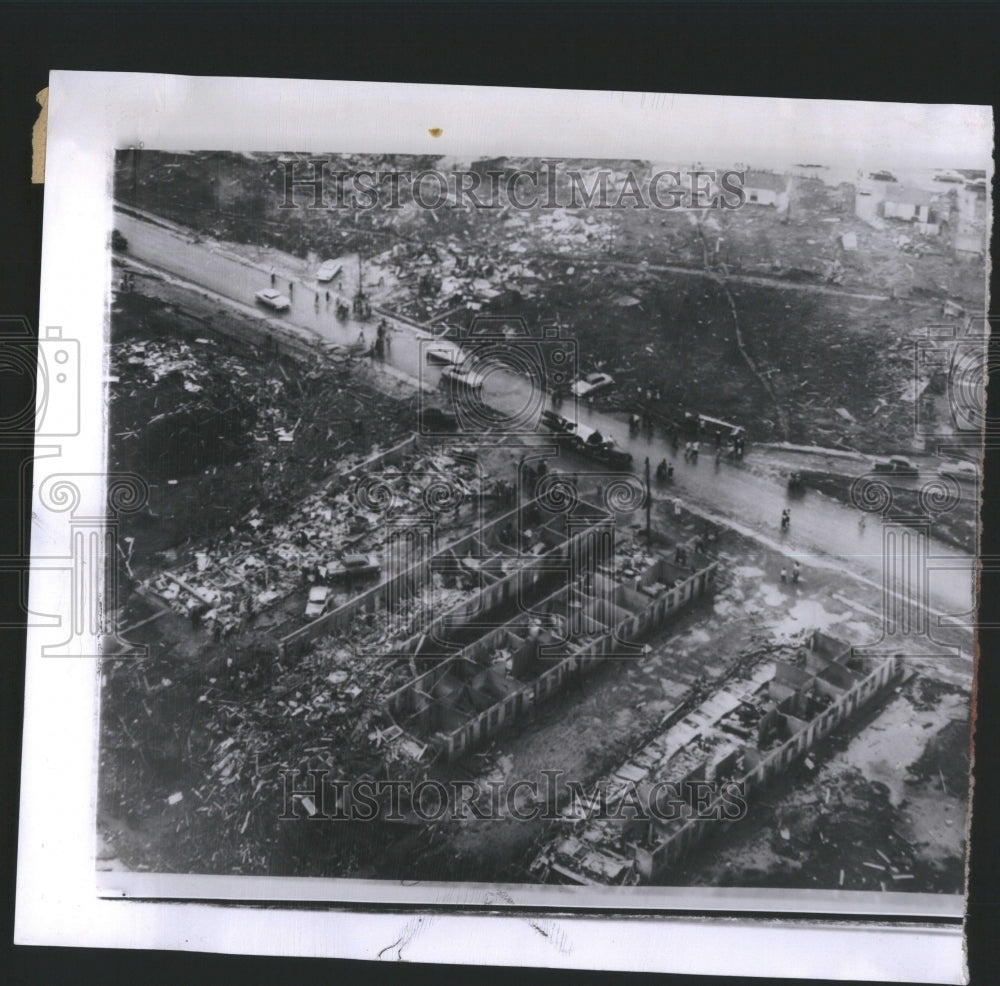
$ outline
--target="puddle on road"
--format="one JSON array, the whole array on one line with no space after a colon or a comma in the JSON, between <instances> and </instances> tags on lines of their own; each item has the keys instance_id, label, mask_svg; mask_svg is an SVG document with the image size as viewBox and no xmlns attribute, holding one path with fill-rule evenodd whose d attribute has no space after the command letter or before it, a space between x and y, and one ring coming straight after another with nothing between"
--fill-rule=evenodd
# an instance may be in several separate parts
<instances>
[{"instance_id":1,"label":"puddle on road","mask_svg":"<svg viewBox=\"0 0 1000 986\"><path fill-rule=\"evenodd\" d=\"M786 601L785 593L778 587L765 582L759 587L758 595L766 606L777 607L783 605ZM756 600L746 603L745 608L752 611L759 608Z\"/></svg>"},{"instance_id":2,"label":"puddle on road","mask_svg":"<svg viewBox=\"0 0 1000 986\"><path fill-rule=\"evenodd\" d=\"M737 578L744 579L757 579L762 578L767 574L764 570L760 568L752 566L737 566L731 569L733 573Z\"/></svg>"},{"instance_id":3,"label":"puddle on road","mask_svg":"<svg viewBox=\"0 0 1000 986\"><path fill-rule=\"evenodd\" d=\"M798 635L805 629L826 631L832 626L841 622L844 618L843 614L837 614L829 612L819 601L804 599L795 603L789 610L784 620L775 627L774 633L780 637L788 637Z\"/></svg>"}]
</instances>

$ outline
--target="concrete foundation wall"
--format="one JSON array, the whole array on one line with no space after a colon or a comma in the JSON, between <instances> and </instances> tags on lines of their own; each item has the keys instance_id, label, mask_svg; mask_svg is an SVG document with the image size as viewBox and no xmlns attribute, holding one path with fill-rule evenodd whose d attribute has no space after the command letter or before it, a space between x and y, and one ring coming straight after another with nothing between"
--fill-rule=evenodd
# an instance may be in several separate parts
<instances>
[{"instance_id":1,"label":"concrete foundation wall","mask_svg":"<svg viewBox=\"0 0 1000 986\"><path fill-rule=\"evenodd\" d=\"M775 778L812 749L839 725L886 688L902 669L902 660L897 656L879 659L877 666L838 698L824 712L807 723L787 715L782 718L793 734L778 747L763 756L749 746L742 749L745 773L733 780L742 785L745 799ZM650 842L657 842L655 849L639 848L636 857L638 871L646 880L651 879L674 864L710 830L710 823L697 819L690 819L678 825L664 837L664 826L654 821L650 823L649 834ZM721 796L713 800L706 812L712 812L723 803Z\"/></svg>"}]
</instances>

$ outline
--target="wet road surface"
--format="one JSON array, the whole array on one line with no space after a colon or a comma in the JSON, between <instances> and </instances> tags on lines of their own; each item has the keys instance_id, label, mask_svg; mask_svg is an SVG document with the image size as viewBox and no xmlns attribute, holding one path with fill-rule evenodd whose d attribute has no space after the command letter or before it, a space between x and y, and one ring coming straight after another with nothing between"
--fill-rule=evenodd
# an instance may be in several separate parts
<instances>
[{"instance_id":1,"label":"wet road surface","mask_svg":"<svg viewBox=\"0 0 1000 986\"><path fill-rule=\"evenodd\" d=\"M633 456L632 470L641 475L648 455L652 470L663 457L675 464L674 480L670 487L654 488L654 497L678 497L683 504L737 523L741 529L780 544L787 554L808 563L834 564L872 583L872 608L880 609L879 588L883 583L883 528L877 516L870 516L862 529L859 511L813 493L791 500L782 485L725 462L717 466L709 442L703 442L701 459L694 464L671 452L669 441L662 437L630 436L623 420L565 401L559 412L611 436ZM167 229L116 211L114 224L128 240L128 255L238 303L253 306L255 292L272 286L266 251L260 268L173 229ZM336 284L323 285L274 269L274 288L290 297L292 308L281 316L269 314L276 324L288 323L315 334L321 340L347 348L374 343L379 314L364 322L335 318L336 295L350 303L358 275L348 265ZM972 556L931 538L928 551L927 584L931 608L945 615L965 614L973 609ZM453 343L432 341L428 332L422 339L411 324L389 317L390 343L384 362L431 390L438 387L442 367L427 362L427 349L458 352ZM482 385L483 402L490 408L513 416L548 406L526 376L500 368L488 373ZM780 532L780 514L784 507L792 511L789 531ZM594 464L595 475L608 472L600 464Z\"/></svg>"}]
</instances>

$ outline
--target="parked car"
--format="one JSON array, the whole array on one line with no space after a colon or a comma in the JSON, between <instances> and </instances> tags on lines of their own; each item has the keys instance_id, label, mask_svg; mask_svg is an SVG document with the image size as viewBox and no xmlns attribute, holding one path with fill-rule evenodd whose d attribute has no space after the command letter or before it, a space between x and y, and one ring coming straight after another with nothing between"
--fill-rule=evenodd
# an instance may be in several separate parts
<instances>
[{"instance_id":1,"label":"parked car","mask_svg":"<svg viewBox=\"0 0 1000 986\"><path fill-rule=\"evenodd\" d=\"M937 470L938 474L942 476L949 476L958 479L974 482L978 481L979 472L975 464L962 460L957 460L943 463Z\"/></svg>"},{"instance_id":2,"label":"parked car","mask_svg":"<svg viewBox=\"0 0 1000 986\"><path fill-rule=\"evenodd\" d=\"M377 555L344 555L340 560L339 564L328 570L327 577L333 579L353 578L351 579L367 578L381 573L382 567Z\"/></svg>"},{"instance_id":3,"label":"parked car","mask_svg":"<svg viewBox=\"0 0 1000 986\"><path fill-rule=\"evenodd\" d=\"M563 419L564 425L559 431L570 449L588 456L599 462L616 467L628 467L632 461L631 454L617 447L613 438L605 436L600 432L583 424L570 422Z\"/></svg>"},{"instance_id":4,"label":"parked car","mask_svg":"<svg viewBox=\"0 0 1000 986\"><path fill-rule=\"evenodd\" d=\"M310 588L307 602L305 610L305 615L311 617L319 617L324 611L330 598L331 589L326 586L314 586Z\"/></svg>"},{"instance_id":5,"label":"parked car","mask_svg":"<svg viewBox=\"0 0 1000 986\"><path fill-rule=\"evenodd\" d=\"M474 369L450 365L442 371L439 386L471 390L481 390L484 381L483 376Z\"/></svg>"},{"instance_id":6,"label":"parked car","mask_svg":"<svg viewBox=\"0 0 1000 986\"><path fill-rule=\"evenodd\" d=\"M429 346L426 351L425 361L430 364L445 366L450 366L458 364L458 351L452 347L446 346Z\"/></svg>"},{"instance_id":7,"label":"parked car","mask_svg":"<svg viewBox=\"0 0 1000 986\"><path fill-rule=\"evenodd\" d=\"M632 465L633 458L630 453L617 447L613 439L608 439L601 445L588 450L595 460L617 468L626 468Z\"/></svg>"},{"instance_id":8,"label":"parked car","mask_svg":"<svg viewBox=\"0 0 1000 986\"><path fill-rule=\"evenodd\" d=\"M584 397L593 396L614 386L614 379L608 374L601 372L594 372L580 378L571 386L571 393L577 397Z\"/></svg>"},{"instance_id":9,"label":"parked car","mask_svg":"<svg viewBox=\"0 0 1000 986\"><path fill-rule=\"evenodd\" d=\"M345 554L339 561L327 567L325 578L332 582L345 581L352 582L378 576L381 572L381 565L377 556L370 554Z\"/></svg>"},{"instance_id":10,"label":"parked car","mask_svg":"<svg viewBox=\"0 0 1000 986\"><path fill-rule=\"evenodd\" d=\"M565 433L570 430L571 424L567 419L555 412L550 410L542 410L540 417L540 422L551 431L558 434Z\"/></svg>"},{"instance_id":11,"label":"parked car","mask_svg":"<svg viewBox=\"0 0 1000 986\"><path fill-rule=\"evenodd\" d=\"M458 417L453 413L437 407L426 407L421 410L421 429L426 432L449 431L458 430Z\"/></svg>"},{"instance_id":12,"label":"parked car","mask_svg":"<svg viewBox=\"0 0 1000 986\"><path fill-rule=\"evenodd\" d=\"M324 283L331 281L341 272L342 265L334 260L328 260L322 264L317 272L317 281Z\"/></svg>"},{"instance_id":13,"label":"parked car","mask_svg":"<svg viewBox=\"0 0 1000 986\"><path fill-rule=\"evenodd\" d=\"M884 459L878 459L873 462L873 471L883 473L891 473L899 475L914 476L919 474L918 468L909 460L903 457L896 456Z\"/></svg>"},{"instance_id":14,"label":"parked car","mask_svg":"<svg viewBox=\"0 0 1000 986\"><path fill-rule=\"evenodd\" d=\"M272 289L264 289L257 292L255 296L256 301L261 305L274 311L280 312L289 310L291 306L291 302L289 298Z\"/></svg>"},{"instance_id":15,"label":"parked car","mask_svg":"<svg viewBox=\"0 0 1000 986\"><path fill-rule=\"evenodd\" d=\"M118 229L114 229L111 234L111 246L113 250L124 253L128 251L128 242Z\"/></svg>"}]
</instances>

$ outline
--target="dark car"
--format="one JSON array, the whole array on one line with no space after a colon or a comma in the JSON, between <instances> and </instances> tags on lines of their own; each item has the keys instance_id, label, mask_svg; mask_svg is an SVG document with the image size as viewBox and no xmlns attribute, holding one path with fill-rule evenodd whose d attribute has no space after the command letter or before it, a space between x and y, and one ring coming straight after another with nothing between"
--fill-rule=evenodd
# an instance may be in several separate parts
<instances>
[{"instance_id":1,"label":"dark car","mask_svg":"<svg viewBox=\"0 0 1000 986\"><path fill-rule=\"evenodd\" d=\"M453 413L437 407L427 407L421 411L421 423L423 430L428 431L457 430L458 426L457 416Z\"/></svg>"},{"instance_id":2,"label":"dark car","mask_svg":"<svg viewBox=\"0 0 1000 986\"><path fill-rule=\"evenodd\" d=\"M608 441L589 452L596 460L618 468L626 468L632 465L633 458L631 454L615 446L612 442Z\"/></svg>"},{"instance_id":3,"label":"dark car","mask_svg":"<svg viewBox=\"0 0 1000 986\"><path fill-rule=\"evenodd\" d=\"M543 410L540 416L540 423L551 431L557 433L563 433L568 431L570 426L570 422L562 416L551 410Z\"/></svg>"},{"instance_id":4,"label":"dark car","mask_svg":"<svg viewBox=\"0 0 1000 986\"><path fill-rule=\"evenodd\" d=\"M890 473L898 475L913 476L917 476L919 472L918 468L909 460L903 457L895 456L890 458L874 460L873 465L873 471L880 473Z\"/></svg>"}]
</instances>

